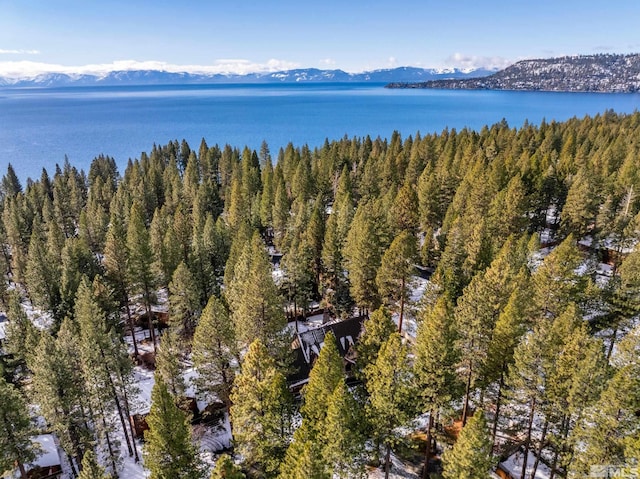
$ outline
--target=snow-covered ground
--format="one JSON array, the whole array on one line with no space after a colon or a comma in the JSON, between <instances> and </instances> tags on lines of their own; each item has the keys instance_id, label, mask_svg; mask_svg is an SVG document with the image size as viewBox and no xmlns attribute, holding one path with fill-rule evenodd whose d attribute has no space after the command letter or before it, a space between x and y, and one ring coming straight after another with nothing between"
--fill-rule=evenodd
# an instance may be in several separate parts
<instances>
[{"instance_id":1,"label":"snow-covered ground","mask_svg":"<svg viewBox=\"0 0 640 479\"><path fill-rule=\"evenodd\" d=\"M521 475L524 458L524 452L516 452L504 461L499 464L500 468L507 472L515 479L521 479ZM541 461L539 461L536 471L535 479L549 479L551 472L550 468ZM531 477L536 459L536 456L530 451L527 457L527 466L525 476L527 479Z\"/></svg>"},{"instance_id":2,"label":"snow-covered ground","mask_svg":"<svg viewBox=\"0 0 640 479\"><path fill-rule=\"evenodd\" d=\"M6 313L2 312L0 312L0 341L4 340L6 337L6 327L8 323Z\"/></svg>"},{"instance_id":3,"label":"snow-covered ground","mask_svg":"<svg viewBox=\"0 0 640 479\"><path fill-rule=\"evenodd\" d=\"M202 458L209 466L214 464L218 451L231 446L231 439L229 419L226 412L222 423L212 427L199 425L194 428L194 438L198 443ZM132 414L147 414L151 405L151 393L154 383L154 373L140 366L134 366L134 381L138 389L130 404ZM414 340L417 333L417 322L416 318L421 299L430 281L416 276L412 281L412 294L409 302L405 307L405 313L403 321L403 334L408 341ZM121 445L121 460L118 473L120 478L142 479L148 477L149 473L142 467L142 440L135 440L141 459L137 464L129 455L122 431L118 431L115 438ZM604 286L614 273L610 265L587 259L576 271L581 274L596 274L597 285ZM403 461L392 453L393 466L389 477L396 478L410 478L419 477L420 468ZM54 437L45 448L47 452L40 460L46 461L57 453L63 469L62 479L72 479L71 469L62 450ZM52 322L51 315L42 313L28 301L23 301L22 305L30 320L40 329L46 329ZM303 332L323 325L323 316L320 314L308 317L306 321L290 322L286 327L292 332ZM522 453L515 453L500 465L515 478L519 479L522 462ZM135 335L140 352L153 352L153 346L149 341L149 331L141 328L135 328ZM185 373L187 388L186 394L191 397L196 397L192 379L197 373L189 363ZM553 249L551 245L541 249L532 256L531 266L535 269ZM168 296L166 289L158 292L158 306L153 307L154 311L168 311ZM380 479L384 477L384 470L380 468L371 468L366 471L368 479ZM550 476L549 468L540 461L535 478L546 479ZM554 238L552 229L543 230L542 242L552 243ZM426 415L413 424L412 430L423 430L426 426ZM274 280L282 281L283 271L276 265L273 272ZM535 458L530 451L528 461L528 477L532 470ZM8 321L0 321L0 340L3 336ZM125 337L131 353L134 349L128 333ZM197 405L201 411L207 404L198 397ZM534 436L540 431L541 425L536 421L534 428ZM555 220L555 211L549 211L548 220ZM397 325L400 316L395 312L392 318ZM506 434L500 426L499 437ZM586 238L582 243L588 247Z\"/></svg>"}]
</instances>

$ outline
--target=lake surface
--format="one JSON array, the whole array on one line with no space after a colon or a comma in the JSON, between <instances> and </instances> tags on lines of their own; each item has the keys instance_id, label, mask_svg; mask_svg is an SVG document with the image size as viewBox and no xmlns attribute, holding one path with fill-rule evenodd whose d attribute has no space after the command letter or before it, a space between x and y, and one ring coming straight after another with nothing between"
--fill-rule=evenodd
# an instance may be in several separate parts
<instances>
[{"instance_id":1,"label":"lake surface","mask_svg":"<svg viewBox=\"0 0 640 479\"><path fill-rule=\"evenodd\" d=\"M43 165L52 175L56 163L62 163L66 154L72 164L87 170L92 159L101 153L115 157L122 174L128 158L139 158L141 151L149 151L154 143L165 144L169 141L186 139L193 149L197 149L202 138L212 145L259 148L263 139L268 142L273 156L290 141L297 145L321 146L325 139L338 139L344 136L390 137L395 129L405 137L411 134L440 132L445 128L480 128L506 119L511 127L520 127L525 120L538 125L543 119L561 121L576 116L593 115L609 109L630 113L640 108L640 94L565 93L432 90L389 90L378 84L322 84L148 86L142 87L78 87L43 89L0 89L0 174L4 174L7 164L11 162L20 178L39 177Z\"/></svg>"}]
</instances>

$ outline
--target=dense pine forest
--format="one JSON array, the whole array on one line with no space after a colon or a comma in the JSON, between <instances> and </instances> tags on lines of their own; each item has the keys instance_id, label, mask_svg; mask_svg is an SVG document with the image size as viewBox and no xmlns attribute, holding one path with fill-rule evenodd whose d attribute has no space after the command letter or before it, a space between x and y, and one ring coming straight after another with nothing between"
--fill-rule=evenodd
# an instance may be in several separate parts
<instances>
[{"instance_id":1,"label":"dense pine forest","mask_svg":"<svg viewBox=\"0 0 640 479\"><path fill-rule=\"evenodd\" d=\"M51 432L56 437L67 477L87 478L127 477L126 464L141 461L151 478L342 478L390 475L401 464L414 464L421 477L485 478L495 471L505 477L584 477L600 465L636 466L640 457L640 188L640 113L622 115L610 112L594 117L511 128L504 122L480 130L445 130L439 134L327 140L321 148L290 145L275 153L264 143L258 151L174 141L143 154L120 173L111 157L97 156L86 173L66 162L35 180L19 181L10 165L1 182L0 263L0 308L6 312L0 354L0 468L25 479L39 452L30 437ZM300 382L294 351L306 318L321 311L327 325L363 317L363 330L349 349L329 332L314 357L311 373ZM219 455L208 450L189 402L190 390L202 404L215 405L232 433L232 446ZM154 382L143 441L130 418L138 408L141 373L152 371ZM506 462L516 464L509 476L499 467Z\"/></svg>"}]
</instances>

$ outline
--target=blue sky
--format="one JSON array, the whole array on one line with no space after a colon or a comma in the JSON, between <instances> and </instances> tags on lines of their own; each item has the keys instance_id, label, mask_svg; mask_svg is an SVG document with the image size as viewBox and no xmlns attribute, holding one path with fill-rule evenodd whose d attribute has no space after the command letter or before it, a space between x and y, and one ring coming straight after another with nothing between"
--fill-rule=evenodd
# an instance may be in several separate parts
<instances>
[{"instance_id":1,"label":"blue sky","mask_svg":"<svg viewBox=\"0 0 640 479\"><path fill-rule=\"evenodd\" d=\"M100 71L118 67L124 69L143 65L177 70L230 71L242 72L294 68L338 68L353 72L398 66L447 67L502 67L519 59L610 52L623 53L640 51L640 3L636 0L611 1L571 0L499 1L457 0L385 1L335 0L238 0L234 2L213 0L152 1L132 0L0 0L0 75L53 70L76 71Z\"/></svg>"}]
</instances>

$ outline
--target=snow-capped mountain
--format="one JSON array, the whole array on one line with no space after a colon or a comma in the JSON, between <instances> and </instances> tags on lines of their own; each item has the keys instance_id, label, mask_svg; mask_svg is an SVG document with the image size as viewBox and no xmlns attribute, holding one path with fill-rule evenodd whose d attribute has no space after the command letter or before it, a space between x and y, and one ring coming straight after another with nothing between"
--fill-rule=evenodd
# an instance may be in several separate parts
<instances>
[{"instance_id":1,"label":"snow-capped mountain","mask_svg":"<svg viewBox=\"0 0 640 479\"><path fill-rule=\"evenodd\" d=\"M9 87L37 87L142 85L197 84L224 83L285 83L308 82L370 82L375 83L404 82L422 82L431 80L471 78L488 75L494 71L482 69L472 70L448 69L427 69L412 67L399 67L391 69L382 69L359 73L348 73L342 70L298 69L273 72L253 73L241 75L237 74L199 74L183 72L170 72L158 70L134 70L114 71L104 74L83 74L49 73L31 77L14 78L0 77L0 86Z\"/></svg>"}]
</instances>

